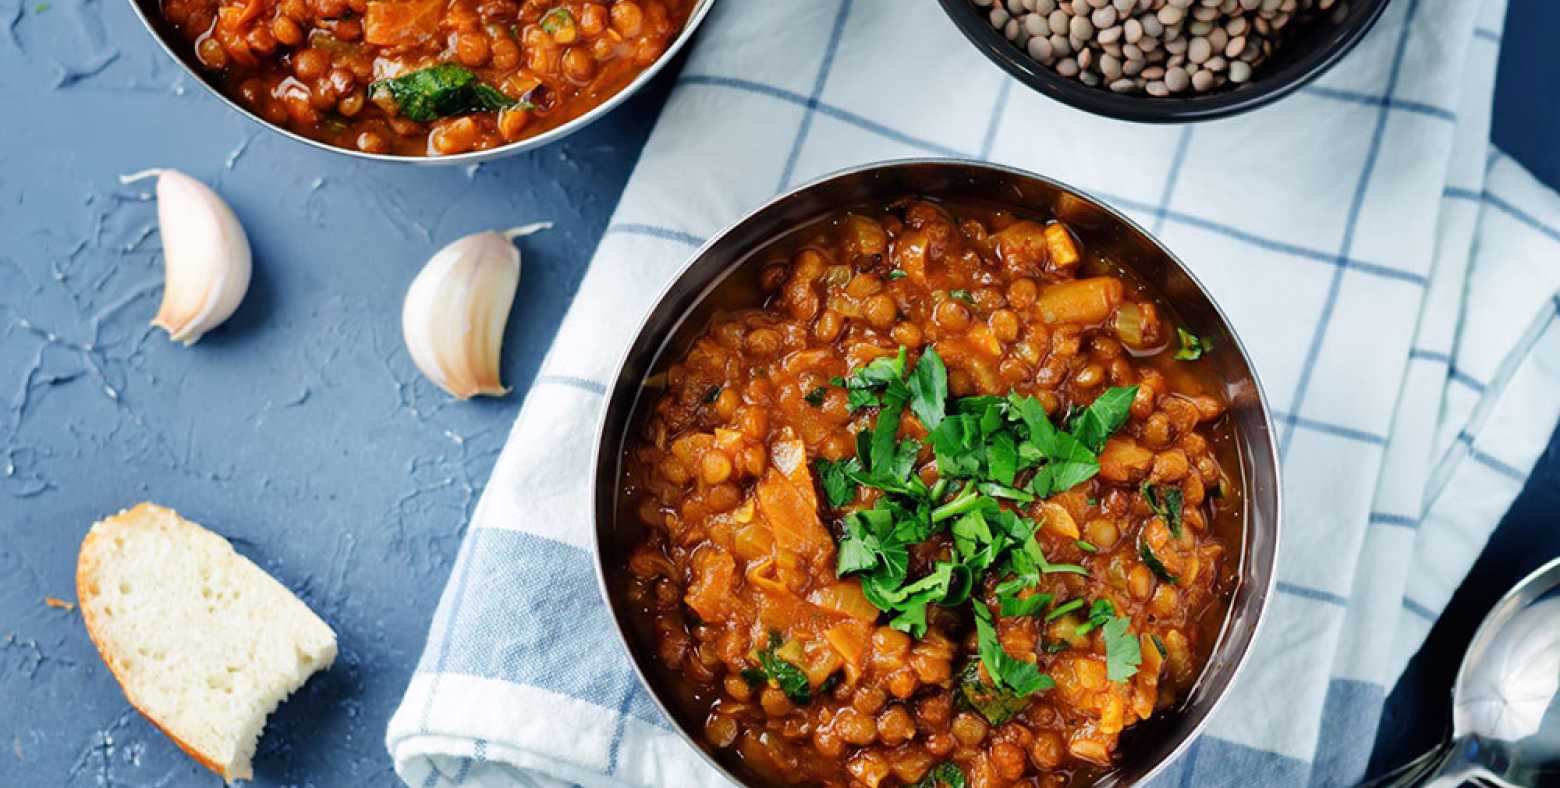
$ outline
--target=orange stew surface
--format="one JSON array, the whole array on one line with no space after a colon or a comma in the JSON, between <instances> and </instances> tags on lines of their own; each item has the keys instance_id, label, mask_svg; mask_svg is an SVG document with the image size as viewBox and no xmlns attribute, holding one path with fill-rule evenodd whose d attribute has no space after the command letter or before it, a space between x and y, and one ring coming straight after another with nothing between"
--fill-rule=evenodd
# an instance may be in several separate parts
<instances>
[{"instance_id":1,"label":"orange stew surface","mask_svg":"<svg viewBox=\"0 0 1560 788\"><path fill-rule=\"evenodd\" d=\"M1068 785L1095 779L1116 762L1122 731L1173 704L1199 673L1229 605L1241 533L1240 484L1225 403L1195 337L1178 338L1173 318L1123 266L1085 250L1063 223L981 207L908 199L840 215L787 237L760 276L762 308L720 312L665 373L665 390L647 410L627 450L625 498L647 534L628 560L631 594L661 661L683 687L709 745L765 781L834 786L952 784L951 768L971 786ZM1089 452L1098 470L1049 486L1034 477L1065 472L1053 446L1011 475L990 457L1006 451L992 444L970 455L1009 481L1005 492L981 478L943 480L922 393L936 388L929 354L945 364L946 421L992 406L999 429L1032 446L1045 425L1022 426L1019 403L1037 403L1055 429L1090 443L1082 417L1097 400L1117 399L1118 419ZM870 597L872 550L862 551L862 513L883 507L898 502L922 537L907 546L904 584L936 584L943 564L974 566L968 528L1011 529L1010 550L961 589L957 565L944 600L902 617ZM870 476L878 420L887 411L894 420L888 435L906 451L896 482L839 484L841 467ZM862 381L861 370L888 367L904 348L896 382L875 388ZM1045 565L1024 581L1020 556L1031 534ZM972 501L984 508L983 525L958 514ZM1004 710L979 702L995 694L1013 702ZM975 606L991 613L985 637ZM881 488L904 484L908 495Z\"/></svg>"},{"instance_id":2,"label":"orange stew surface","mask_svg":"<svg viewBox=\"0 0 1560 788\"><path fill-rule=\"evenodd\" d=\"M619 91L663 54L684 25L696 0L162 0L162 14L189 42L200 65L210 71L223 92L262 117L302 135L340 147L404 155L439 155L486 149L539 134L582 115ZM484 102L452 100L434 117L403 106L384 81L436 66L455 67L464 78L491 91Z\"/></svg>"}]
</instances>

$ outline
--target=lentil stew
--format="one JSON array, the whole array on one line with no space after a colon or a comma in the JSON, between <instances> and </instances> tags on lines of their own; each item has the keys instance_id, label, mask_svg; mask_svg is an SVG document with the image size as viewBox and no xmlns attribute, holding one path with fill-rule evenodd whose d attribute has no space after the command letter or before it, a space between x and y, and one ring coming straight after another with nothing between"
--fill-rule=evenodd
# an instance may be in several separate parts
<instances>
[{"instance_id":1,"label":"lentil stew","mask_svg":"<svg viewBox=\"0 0 1560 788\"><path fill-rule=\"evenodd\" d=\"M971 203L909 198L840 214L788 234L759 253L764 261L745 304L720 310L664 371L625 448L622 499L644 527L644 539L625 560L631 616L673 682L675 712L703 719L703 740L763 782L836 786L1083 785L1108 772L1131 743L1131 728L1174 707L1201 674L1235 591L1243 536L1243 487L1231 421L1204 355L1219 351L1177 325L1174 315L1124 265L1086 249L1062 222Z\"/></svg>"},{"instance_id":2,"label":"lentil stew","mask_svg":"<svg viewBox=\"0 0 1560 788\"><path fill-rule=\"evenodd\" d=\"M270 123L336 147L403 156L444 155L487 149L535 136L578 118L618 93L668 50L701 0L160 0L160 15L186 41L195 62L222 92Z\"/></svg>"}]
</instances>

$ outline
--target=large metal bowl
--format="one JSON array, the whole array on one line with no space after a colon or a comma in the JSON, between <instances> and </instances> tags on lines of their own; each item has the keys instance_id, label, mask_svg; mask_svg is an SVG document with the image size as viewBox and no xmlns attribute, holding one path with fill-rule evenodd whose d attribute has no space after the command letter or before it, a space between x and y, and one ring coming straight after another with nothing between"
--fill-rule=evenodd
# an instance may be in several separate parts
<instances>
[{"instance_id":1,"label":"large metal bowl","mask_svg":"<svg viewBox=\"0 0 1560 788\"><path fill-rule=\"evenodd\" d=\"M700 0L690 13L687 23L665 52L625 87L582 115L562 125L535 136L489 149L442 156L412 156L372 153L334 146L302 135L266 120L224 94L218 86L209 81L209 74L194 59L193 47L185 45L183 38L161 15L158 0L130 0L131 7L162 50L184 68L195 81L232 109L268 130L312 147L356 158L435 166L478 163L505 157L555 142L589 125L612 110L636 92L680 52L708 13L715 0Z\"/></svg>"},{"instance_id":2,"label":"large metal bowl","mask_svg":"<svg viewBox=\"0 0 1560 788\"><path fill-rule=\"evenodd\" d=\"M1105 252L1140 275L1198 335L1211 338L1220 351L1208 357L1224 383L1244 490L1244 536L1239 553L1238 586L1219 637L1198 681L1180 705L1128 730L1122 743L1123 761L1097 784L1111 786L1145 781L1171 761L1194 739L1230 688L1248 652L1273 587L1280 526L1280 477L1269 411L1251 362L1222 311L1185 265L1134 222L1085 193L1049 179L1019 170L968 161L910 160L870 165L837 173L802 186L754 210L705 244L664 289L624 354L607 398L595 443L594 534L598 574L605 599L639 675L663 711L709 763L743 785L764 785L727 752L715 752L702 742L702 722L675 693L674 677L658 663L650 628L627 599L626 558L644 532L631 508L621 498L623 444L660 390L644 382L672 362L705 327L713 310L754 305L756 268L771 257L754 253L790 230L854 205L884 203L906 195L981 202L1054 215L1067 221L1087 247Z\"/></svg>"}]
</instances>

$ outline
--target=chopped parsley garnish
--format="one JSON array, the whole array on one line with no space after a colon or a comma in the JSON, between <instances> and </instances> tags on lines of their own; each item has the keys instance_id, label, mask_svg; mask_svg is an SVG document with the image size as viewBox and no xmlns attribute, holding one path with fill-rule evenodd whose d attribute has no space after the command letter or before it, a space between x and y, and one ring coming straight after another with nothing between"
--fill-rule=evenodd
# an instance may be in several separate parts
<instances>
[{"instance_id":1,"label":"chopped parsley garnish","mask_svg":"<svg viewBox=\"0 0 1560 788\"><path fill-rule=\"evenodd\" d=\"M1211 341L1201 338L1181 327L1177 327L1177 333L1179 348L1173 355L1175 360L1192 361L1200 360L1204 354L1213 351L1213 345Z\"/></svg>"},{"instance_id":2,"label":"chopped parsley garnish","mask_svg":"<svg viewBox=\"0 0 1560 788\"><path fill-rule=\"evenodd\" d=\"M975 300L972 294L967 289L954 289L949 292L949 297L966 303L971 305L975 305Z\"/></svg>"},{"instance_id":3,"label":"chopped parsley garnish","mask_svg":"<svg viewBox=\"0 0 1560 788\"><path fill-rule=\"evenodd\" d=\"M701 399L701 404L709 405L715 402L720 395L723 389L719 384L710 388Z\"/></svg>"},{"instance_id":4,"label":"chopped parsley garnish","mask_svg":"<svg viewBox=\"0 0 1560 788\"><path fill-rule=\"evenodd\" d=\"M476 74L461 66L447 63L433 66L375 82L370 85L371 94L387 94L393 98L400 115L417 122L428 122L439 118L474 112L498 110L516 106L522 103L506 96L494 87L480 82Z\"/></svg>"},{"instance_id":5,"label":"chopped parsley garnish","mask_svg":"<svg viewBox=\"0 0 1560 788\"><path fill-rule=\"evenodd\" d=\"M1084 566L1051 562L1036 537L1041 526L1014 507L1072 488L1099 473L1098 452L1127 419L1137 387L1111 388L1061 426L1053 422L1038 399L1023 395L950 397L947 367L935 349L927 347L912 365L903 346L896 355L879 357L831 382L847 389L851 411L876 408L870 422L856 433L856 456L839 460L818 460L815 465L825 499L837 510L857 502L859 485L881 491L870 508L852 509L841 518L836 570L840 576L857 576L867 600L888 616L888 625L920 638L926 632L929 604L951 608L969 604L975 615L980 657L964 675L963 696L995 725L1023 709L1028 696L1055 686L1034 662L1005 653L996 634L995 616L1040 616L1055 598L1038 590L1043 575L1053 573L1089 574ZM916 470L923 444L898 436L906 411L927 430L939 481L929 486ZM938 534L946 534L952 548L940 554L911 577L911 548ZM1115 610L1098 601L1080 630L1085 633L1102 626ZM994 606L971 594L988 572L997 576ZM1047 622L1085 605L1077 598L1045 613ZM1096 550L1079 540L1080 549Z\"/></svg>"},{"instance_id":6,"label":"chopped parsley garnish","mask_svg":"<svg viewBox=\"0 0 1560 788\"><path fill-rule=\"evenodd\" d=\"M1135 675L1142 660L1139 638L1127 630L1131 620L1124 617L1112 617L1102 625L1102 632L1106 647L1107 667L1107 676L1110 681L1123 682Z\"/></svg>"},{"instance_id":7,"label":"chopped parsley garnish","mask_svg":"<svg viewBox=\"0 0 1560 788\"><path fill-rule=\"evenodd\" d=\"M1055 620L1073 611L1083 607L1085 603L1082 599L1073 599L1056 607L1045 616L1044 621L1049 622Z\"/></svg>"},{"instance_id":8,"label":"chopped parsley garnish","mask_svg":"<svg viewBox=\"0 0 1560 788\"><path fill-rule=\"evenodd\" d=\"M780 689L793 703L806 704L811 700L811 689L806 676L801 669L776 655L776 650L782 645L782 639L778 633L771 632L767 647L754 655L759 663L760 668L749 668L742 671L741 676L751 684L767 683Z\"/></svg>"},{"instance_id":9,"label":"chopped parsley garnish","mask_svg":"<svg viewBox=\"0 0 1560 788\"><path fill-rule=\"evenodd\" d=\"M1172 535L1178 538L1181 536L1183 518L1184 498L1182 490L1178 487L1169 487L1159 488L1145 481L1142 487L1142 494L1153 512L1164 520Z\"/></svg>"},{"instance_id":10,"label":"chopped parsley garnish","mask_svg":"<svg viewBox=\"0 0 1560 788\"><path fill-rule=\"evenodd\" d=\"M944 762L934 767L920 780L910 788L966 788L967 782L964 774L954 762Z\"/></svg>"},{"instance_id":11,"label":"chopped parsley garnish","mask_svg":"<svg viewBox=\"0 0 1560 788\"><path fill-rule=\"evenodd\" d=\"M1115 608L1109 600L1099 599L1094 602L1090 609L1087 620L1076 627L1076 634L1082 636L1105 624L1115 616Z\"/></svg>"},{"instance_id":12,"label":"chopped parsley garnish","mask_svg":"<svg viewBox=\"0 0 1560 788\"><path fill-rule=\"evenodd\" d=\"M904 271L899 269L895 269L886 274L890 280L896 280L905 278L909 275Z\"/></svg>"},{"instance_id":13,"label":"chopped parsley garnish","mask_svg":"<svg viewBox=\"0 0 1560 788\"><path fill-rule=\"evenodd\" d=\"M813 406L820 406L823 402L827 392L825 387L819 386L810 391L804 396L804 400L809 404Z\"/></svg>"},{"instance_id":14,"label":"chopped parsley garnish","mask_svg":"<svg viewBox=\"0 0 1560 788\"><path fill-rule=\"evenodd\" d=\"M1098 549L1095 545L1083 539L1075 540L1075 545L1081 550L1088 553L1097 553Z\"/></svg>"},{"instance_id":15,"label":"chopped parsley garnish","mask_svg":"<svg viewBox=\"0 0 1560 788\"><path fill-rule=\"evenodd\" d=\"M1168 650L1160 636L1156 634L1150 635L1152 643L1160 654L1162 658L1168 657Z\"/></svg>"},{"instance_id":16,"label":"chopped parsley garnish","mask_svg":"<svg viewBox=\"0 0 1560 788\"><path fill-rule=\"evenodd\" d=\"M1164 565L1152 551L1148 545L1143 544L1140 553L1145 564L1161 580L1172 585L1178 582L1178 577L1170 573Z\"/></svg>"},{"instance_id":17,"label":"chopped parsley garnish","mask_svg":"<svg viewBox=\"0 0 1560 788\"><path fill-rule=\"evenodd\" d=\"M832 507L838 509L854 501L856 497L857 484L851 477L850 467L854 460L833 461L820 458L815 464L826 497Z\"/></svg>"}]
</instances>

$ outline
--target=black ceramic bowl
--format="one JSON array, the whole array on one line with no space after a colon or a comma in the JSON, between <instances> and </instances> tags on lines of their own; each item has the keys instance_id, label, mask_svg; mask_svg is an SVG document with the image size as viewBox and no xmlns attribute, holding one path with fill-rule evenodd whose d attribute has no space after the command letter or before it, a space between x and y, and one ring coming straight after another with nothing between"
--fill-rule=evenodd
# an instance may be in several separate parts
<instances>
[{"instance_id":1,"label":"black ceramic bowl","mask_svg":"<svg viewBox=\"0 0 1560 788\"><path fill-rule=\"evenodd\" d=\"M828 175L769 201L706 242L663 290L624 352L606 400L594 445L593 514L598 578L606 601L640 678L686 740L736 783L754 788L783 788L752 773L730 750L715 750L702 735L706 703L688 694L686 683L663 667L656 656L655 637L648 618L628 597L627 557L645 535L632 503L622 493L624 446L664 388L662 372L703 332L714 310L758 306L757 277L771 242L847 207L883 203L909 195L951 200L971 200L1064 216L1086 245L1130 266L1194 331L1227 351L1213 354L1233 423L1242 487L1244 534L1238 552L1238 584L1219 636L1196 683L1179 703L1125 733L1120 763L1094 783L1095 788L1114 788L1148 781L1190 744L1230 689L1248 653L1273 586L1280 527L1280 478L1271 419L1254 368L1226 317L1188 268L1144 229L1094 197L1050 179L1011 168L958 160L905 160L866 165Z\"/></svg>"},{"instance_id":2,"label":"black ceramic bowl","mask_svg":"<svg viewBox=\"0 0 1560 788\"><path fill-rule=\"evenodd\" d=\"M1285 31L1284 43L1255 70L1250 81L1241 85L1228 85L1205 94L1158 98L1144 95L1120 94L1064 77L1029 57L1024 50L1010 42L988 22L989 9L978 7L970 0L940 0L943 9L965 36L985 56L1033 90L1068 105L1098 115L1139 122L1170 123L1210 120L1250 111L1280 99L1318 77L1348 53L1378 20L1390 0L1352 0L1343 21L1316 19Z\"/></svg>"}]
</instances>

